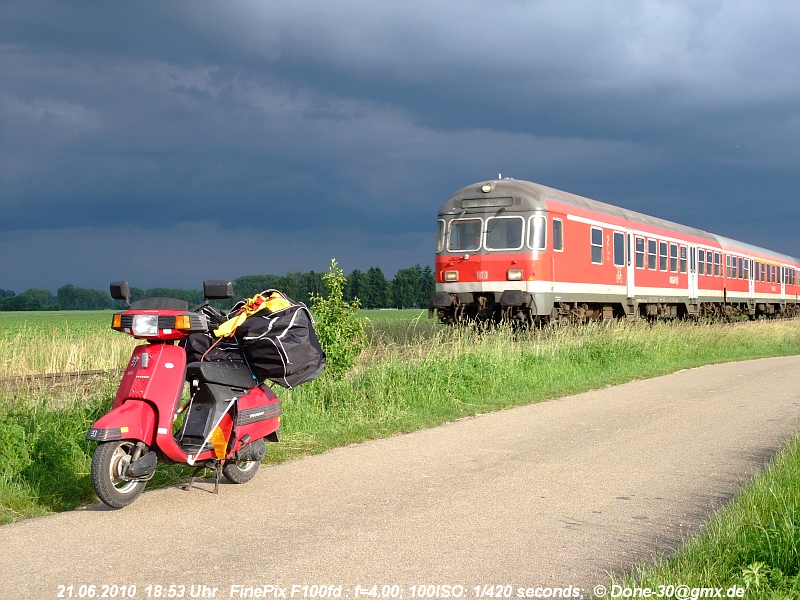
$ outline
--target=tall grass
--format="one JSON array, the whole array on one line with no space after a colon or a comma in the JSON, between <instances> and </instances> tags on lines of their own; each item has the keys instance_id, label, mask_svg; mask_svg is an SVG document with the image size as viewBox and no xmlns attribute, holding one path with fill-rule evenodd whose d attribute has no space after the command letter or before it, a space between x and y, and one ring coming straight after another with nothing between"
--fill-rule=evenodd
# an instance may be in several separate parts
<instances>
[{"instance_id":1,"label":"tall grass","mask_svg":"<svg viewBox=\"0 0 800 600\"><path fill-rule=\"evenodd\" d=\"M112 311L94 311L90 312L67 311L55 313L0 313L0 379L12 377L44 373L58 373L88 370L112 370L124 365L137 341L110 328Z\"/></svg>"},{"instance_id":2,"label":"tall grass","mask_svg":"<svg viewBox=\"0 0 800 600\"><path fill-rule=\"evenodd\" d=\"M338 379L323 376L294 390L277 390L283 401L282 443L268 445L267 462L273 463L335 447L430 426L467 416L710 363L800 353L800 322L776 321L711 326L682 323L615 323L517 333L499 329L479 334L469 329L429 328L427 320L381 330L374 325L372 344L348 373ZM114 381L110 380L88 396L80 391L62 392L56 409L44 390L23 401L0 390L0 433L5 450L0 477L0 522L81 505L92 497L89 469L93 444L82 440L92 421L110 407ZM158 471L162 483L178 479L182 472L163 467Z\"/></svg>"}]
</instances>

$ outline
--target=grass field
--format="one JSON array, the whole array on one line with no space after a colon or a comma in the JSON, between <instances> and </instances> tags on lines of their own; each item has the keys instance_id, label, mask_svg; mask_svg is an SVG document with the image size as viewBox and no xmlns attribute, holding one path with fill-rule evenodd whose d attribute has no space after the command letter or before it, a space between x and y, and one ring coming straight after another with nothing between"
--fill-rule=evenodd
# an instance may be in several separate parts
<instances>
[{"instance_id":1,"label":"grass field","mask_svg":"<svg viewBox=\"0 0 800 600\"><path fill-rule=\"evenodd\" d=\"M678 322L651 324L643 322L546 329L524 333L497 331L477 335L474 331L442 327L427 319L426 311L364 311L371 342L354 369L340 379L324 377L291 391L279 389L284 409L281 444L270 444L265 462L275 463L335 447L432 426L458 418L711 363L800 353L800 321L763 321L711 326ZM21 393L0 390L0 523L74 507L93 500L89 471L94 445L82 439L92 421L108 409L116 382L109 377L90 390L58 390L56 403L51 391ZM717 516L723 523L708 528L714 542L707 535L670 561L648 566L629 575L630 582L696 582L751 581L752 593L797 597L800 538L799 444L797 440L780 458L756 492L744 492L733 507ZM0 359L12 375L20 363L41 371L40 364L80 364L82 369L108 368L91 358L97 354L113 355L103 340L121 338L117 363L107 362L113 369L126 361L133 340L108 328L109 313L79 314L62 322L63 314L19 317L0 314L0 340L39 335L31 353L65 355L50 362L10 353L7 346L0 346ZM160 467L156 476L147 489L177 482L187 471L171 467ZM732 554L726 543L744 547L731 560L719 558ZM71 361L70 355L86 357L83 362Z\"/></svg>"}]
</instances>

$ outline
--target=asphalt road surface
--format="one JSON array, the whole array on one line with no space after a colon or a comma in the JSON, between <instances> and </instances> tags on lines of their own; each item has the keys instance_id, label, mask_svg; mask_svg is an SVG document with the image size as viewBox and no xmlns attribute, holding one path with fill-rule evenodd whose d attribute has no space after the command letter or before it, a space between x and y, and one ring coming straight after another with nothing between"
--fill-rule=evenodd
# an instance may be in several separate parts
<instances>
[{"instance_id":1,"label":"asphalt road surface","mask_svg":"<svg viewBox=\"0 0 800 600\"><path fill-rule=\"evenodd\" d=\"M0 599L123 596L140 598L195 597L234 598L265 593L290 598L333 597L370 599L371 587L380 596L476 598L475 586L511 586L515 597L519 587L551 586L581 588L586 598L611 569L619 571L675 546L768 461L800 425L800 356L705 367L454 422L437 428L340 449L274 467L265 467L249 485L223 485L216 496L209 482L190 494L177 488L148 492L126 509L114 511L99 505L0 528Z\"/></svg>"}]
</instances>

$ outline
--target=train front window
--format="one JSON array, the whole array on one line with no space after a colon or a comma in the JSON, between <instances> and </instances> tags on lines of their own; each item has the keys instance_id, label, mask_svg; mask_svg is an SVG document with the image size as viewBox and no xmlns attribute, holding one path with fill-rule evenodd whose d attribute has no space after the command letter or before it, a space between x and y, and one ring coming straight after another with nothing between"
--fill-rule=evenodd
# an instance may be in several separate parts
<instances>
[{"instance_id":1,"label":"train front window","mask_svg":"<svg viewBox=\"0 0 800 600\"><path fill-rule=\"evenodd\" d=\"M530 248L536 250L546 250L547 221L545 216L534 216L529 219L529 238L528 243Z\"/></svg>"},{"instance_id":2,"label":"train front window","mask_svg":"<svg viewBox=\"0 0 800 600\"><path fill-rule=\"evenodd\" d=\"M487 219L486 234L486 240L485 242L487 250L517 250L522 248L523 242L523 224L524 222L522 217L496 217Z\"/></svg>"},{"instance_id":3,"label":"train front window","mask_svg":"<svg viewBox=\"0 0 800 600\"><path fill-rule=\"evenodd\" d=\"M450 233L449 237L448 250L457 252L466 251L474 251L479 249L481 245L482 219L457 219L450 222Z\"/></svg>"},{"instance_id":4,"label":"train front window","mask_svg":"<svg viewBox=\"0 0 800 600\"><path fill-rule=\"evenodd\" d=\"M437 247L437 253L439 253L444 249L444 244L445 224L443 220L438 220L438 224Z\"/></svg>"}]
</instances>

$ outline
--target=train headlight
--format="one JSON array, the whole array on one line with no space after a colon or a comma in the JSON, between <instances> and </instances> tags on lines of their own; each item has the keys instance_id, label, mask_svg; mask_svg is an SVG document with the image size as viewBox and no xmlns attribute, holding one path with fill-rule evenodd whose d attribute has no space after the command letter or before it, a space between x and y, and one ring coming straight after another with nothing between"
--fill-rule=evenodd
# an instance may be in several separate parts
<instances>
[{"instance_id":1,"label":"train headlight","mask_svg":"<svg viewBox=\"0 0 800 600\"><path fill-rule=\"evenodd\" d=\"M510 281L519 281L523 279L523 269L509 269L507 272L507 279Z\"/></svg>"},{"instance_id":2,"label":"train headlight","mask_svg":"<svg viewBox=\"0 0 800 600\"><path fill-rule=\"evenodd\" d=\"M444 281L449 282L454 282L458 281L459 275L458 271L454 271L453 270L449 271L445 271L444 274Z\"/></svg>"}]
</instances>

